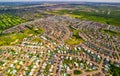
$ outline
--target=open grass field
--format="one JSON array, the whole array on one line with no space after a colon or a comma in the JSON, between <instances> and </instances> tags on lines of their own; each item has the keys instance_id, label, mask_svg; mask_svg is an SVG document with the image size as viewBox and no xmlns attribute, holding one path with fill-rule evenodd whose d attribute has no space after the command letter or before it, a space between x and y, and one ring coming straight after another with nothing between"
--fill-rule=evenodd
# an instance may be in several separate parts
<instances>
[{"instance_id":1,"label":"open grass field","mask_svg":"<svg viewBox=\"0 0 120 76\"><path fill-rule=\"evenodd\" d=\"M75 28L70 27L70 28L73 33L72 37L66 40L65 42L70 45L77 45L84 42L84 41L79 35L79 30L73 29Z\"/></svg>"},{"instance_id":2,"label":"open grass field","mask_svg":"<svg viewBox=\"0 0 120 76\"><path fill-rule=\"evenodd\" d=\"M45 31L44 30L40 28L40 29L37 30L33 29L29 29L22 32L10 34L2 35L0 37L0 46L4 45L8 45L6 46L10 45L14 45L20 43L23 39L24 38L30 37L36 35L41 34ZM40 41L42 40L34 39L32 40L36 42L36 41Z\"/></svg>"},{"instance_id":3,"label":"open grass field","mask_svg":"<svg viewBox=\"0 0 120 76\"><path fill-rule=\"evenodd\" d=\"M84 20L88 20L97 22L105 24L115 25L116 26L120 26L120 14L115 14L115 16L113 11L111 14L101 13L99 13L91 11L91 12L86 11L74 10L58 10L56 11L48 11L52 14L61 15L66 15L71 17L80 19Z\"/></svg>"}]
</instances>

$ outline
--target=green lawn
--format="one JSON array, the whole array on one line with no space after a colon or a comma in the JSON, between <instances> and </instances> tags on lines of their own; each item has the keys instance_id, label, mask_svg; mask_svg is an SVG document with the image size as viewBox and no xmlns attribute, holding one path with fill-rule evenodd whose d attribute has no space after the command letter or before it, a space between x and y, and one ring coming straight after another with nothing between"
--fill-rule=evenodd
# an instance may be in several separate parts
<instances>
[{"instance_id":1,"label":"green lawn","mask_svg":"<svg viewBox=\"0 0 120 76\"><path fill-rule=\"evenodd\" d=\"M2 35L0 37L0 46L9 45L13 45L18 44L24 39L22 38L30 37L30 35L34 35L41 34L45 31L44 30L40 28L40 29L37 30L31 29L26 30L22 32L10 34ZM33 41L37 41L35 40L37 39L33 40ZM37 40L38 42L38 39Z\"/></svg>"},{"instance_id":2,"label":"green lawn","mask_svg":"<svg viewBox=\"0 0 120 76\"><path fill-rule=\"evenodd\" d=\"M79 70L74 70L74 75L78 75L83 73Z\"/></svg>"},{"instance_id":3,"label":"green lawn","mask_svg":"<svg viewBox=\"0 0 120 76\"><path fill-rule=\"evenodd\" d=\"M74 28L70 27L71 31L73 32L73 36L65 41L67 44L72 45L77 45L84 42L84 41L79 35L79 30L78 30Z\"/></svg>"},{"instance_id":4,"label":"green lawn","mask_svg":"<svg viewBox=\"0 0 120 76\"><path fill-rule=\"evenodd\" d=\"M31 42L42 42L42 39L40 38L34 38L34 40L33 38Z\"/></svg>"}]
</instances>

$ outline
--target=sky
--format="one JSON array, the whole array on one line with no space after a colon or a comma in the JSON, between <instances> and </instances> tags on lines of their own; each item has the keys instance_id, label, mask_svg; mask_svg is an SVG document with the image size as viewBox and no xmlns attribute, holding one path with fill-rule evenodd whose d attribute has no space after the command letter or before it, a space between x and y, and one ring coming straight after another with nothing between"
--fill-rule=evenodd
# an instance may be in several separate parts
<instances>
[{"instance_id":1,"label":"sky","mask_svg":"<svg viewBox=\"0 0 120 76\"><path fill-rule=\"evenodd\" d=\"M0 0L0 2L12 2L16 1L14 2L27 1L81 1L94 2L120 2L120 0Z\"/></svg>"}]
</instances>

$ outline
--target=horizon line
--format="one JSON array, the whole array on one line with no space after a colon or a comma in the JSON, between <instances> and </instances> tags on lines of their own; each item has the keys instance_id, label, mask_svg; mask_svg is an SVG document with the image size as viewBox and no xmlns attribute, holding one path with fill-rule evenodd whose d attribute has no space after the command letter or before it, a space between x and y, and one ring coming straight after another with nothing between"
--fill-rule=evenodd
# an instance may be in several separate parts
<instances>
[{"instance_id":1,"label":"horizon line","mask_svg":"<svg viewBox=\"0 0 120 76\"><path fill-rule=\"evenodd\" d=\"M93 2L98 3L120 3L120 0L119 2L115 1L109 2L111 1L102 2L104 1L59 1L55 0L57 1L53 1L47 0L49 1L45 0L47 1L0 1L0 3L3 2L91 2L95 3Z\"/></svg>"}]
</instances>

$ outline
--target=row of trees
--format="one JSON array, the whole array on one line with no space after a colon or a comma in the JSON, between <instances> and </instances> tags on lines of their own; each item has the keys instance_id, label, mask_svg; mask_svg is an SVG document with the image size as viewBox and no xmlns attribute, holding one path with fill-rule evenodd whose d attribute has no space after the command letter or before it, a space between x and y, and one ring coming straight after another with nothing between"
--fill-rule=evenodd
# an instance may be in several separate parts
<instances>
[{"instance_id":1,"label":"row of trees","mask_svg":"<svg viewBox=\"0 0 120 76\"><path fill-rule=\"evenodd\" d=\"M0 14L0 31L4 30L11 27L19 24L26 21L26 20L23 19L19 17L7 14Z\"/></svg>"}]
</instances>

